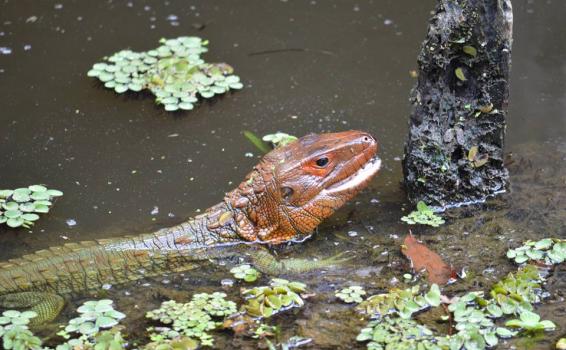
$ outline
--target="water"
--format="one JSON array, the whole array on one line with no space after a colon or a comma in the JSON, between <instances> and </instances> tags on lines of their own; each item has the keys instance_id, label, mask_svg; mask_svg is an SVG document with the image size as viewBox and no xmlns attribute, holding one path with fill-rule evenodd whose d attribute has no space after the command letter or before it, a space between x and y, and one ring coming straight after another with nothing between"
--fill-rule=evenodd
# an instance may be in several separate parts
<instances>
[{"instance_id":1,"label":"water","mask_svg":"<svg viewBox=\"0 0 566 350\"><path fill-rule=\"evenodd\" d=\"M284 338L296 334L314 338L314 348L350 348L361 324L351 309L333 298L333 290L355 283L364 285L370 293L380 292L408 270L398 248L407 228L397 220L409 209L400 188L402 149L407 127L408 93L415 81L408 72L416 68L416 57L433 1L249 1L59 1L3 0L0 7L0 187L8 189L41 182L66 193L31 231L0 229L0 261L66 242L146 232L182 221L220 200L225 192L233 188L257 161L259 153L240 133L249 129L261 135L279 130L298 135L315 132L361 129L371 132L380 142L384 168L368 190L323 225L310 241L280 250L283 256L323 257L349 248L359 257L345 267L303 277L318 295L300 311L275 318L273 322L282 326ZM455 265L473 271L478 277L451 287L452 292L481 287L485 288L514 267L501 258L507 248L524 239L566 235L566 207L564 174L566 118L566 45L563 40L566 4L560 1L516 1L511 95L507 146L516 162L510 166L513 184L512 193L480 207L487 210L477 215L478 207L447 213L448 217L469 217L450 221L446 228L417 231L425 241ZM150 95L117 96L84 74L99 58L124 48L143 51L156 46L159 38L195 34L211 41L208 62L224 61L232 64L247 86L243 90L200 105L189 113L170 114L155 106ZM238 285L221 287L220 280L232 277L223 267L207 266L197 272L143 281L148 286L125 286L130 295L111 287L107 292L134 321L165 298L185 299L194 292L223 288L236 297ZM549 335L549 343L565 330L563 301L544 308L546 315L563 328ZM255 348L255 341L223 335L219 344ZM544 349L548 343L536 343Z\"/></svg>"}]
</instances>

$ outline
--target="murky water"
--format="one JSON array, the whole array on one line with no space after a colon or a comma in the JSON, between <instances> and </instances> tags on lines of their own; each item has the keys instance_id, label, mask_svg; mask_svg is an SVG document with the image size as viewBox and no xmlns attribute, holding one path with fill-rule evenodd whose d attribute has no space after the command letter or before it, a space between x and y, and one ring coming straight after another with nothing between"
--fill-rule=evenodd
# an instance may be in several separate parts
<instances>
[{"instance_id":1,"label":"murky water","mask_svg":"<svg viewBox=\"0 0 566 350\"><path fill-rule=\"evenodd\" d=\"M279 130L298 135L313 132L362 129L378 136L385 167L370 188L321 227L311 241L282 249L281 255L323 257L345 249L356 251L358 258L344 267L300 277L318 294L303 309L274 318L273 323L283 326L283 338L296 334L313 338L313 348L352 348L360 323L350 307L340 304L333 296L334 289L356 283L378 293L409 268L397 249L407 228L398 221L407 205L399 185L401 173L400 161L409 111L407 95L415 80L410 77L433 1L274 1L60 1L2 0L0 7L0 188L12 188L40 182L66 192L49 215L38 222L32 231L0 229L0 261L66 242L146 232L182 221L220 200L257 161L258 153L240 132L251 129L261 135ZM563 24L566 2L548 1L515 1L515 28L508 147L515 161L511 166L513 192L482 207L448 213L450 225L439 230L418 230L424 240L452 263L473 272L476 277L451 287L453 292L486 287L514 267L502 258L506 248L524 239L551 236L566 237L566 184L565 175L566 91L566 28ZM211 40L207 61L225 61L234 66L247 88L201 105L190 113L169 114L154 105L151 96L117 96L84 75L99 58L124 48L142 51L156 46L159 38L193 34ZM147 287L132 286L107 292L134 320L166 298L186 299L194 292L220 289L219 279L231 276L225 269L211 265L198 272L150 280ZM559 299L544 308L545 315L561 327L535 346L544 348L566 330L565 303ZM255 348L255 340L233 338L227 333L219 336L220 346ZM238 295L237 286L229 289L230 296ZM70 218L77 222L72 228L66 223ZM358 232L351 238L348 231Z\"/></svg>"}]
</instances>

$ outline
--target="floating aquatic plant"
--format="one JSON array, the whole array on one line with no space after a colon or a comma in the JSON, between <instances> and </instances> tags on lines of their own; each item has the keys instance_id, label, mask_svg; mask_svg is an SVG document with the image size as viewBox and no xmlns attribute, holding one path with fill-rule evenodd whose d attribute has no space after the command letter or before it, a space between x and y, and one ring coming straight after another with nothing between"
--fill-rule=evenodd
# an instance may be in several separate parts
<instances>
[{"instance_id":1,"label":"floating aquatic plant","mask_svg":"<svg viewBox=\"0 0 566 350\"><path fill-rule=\"evenodd\" d=\"M532 261L539 261L543 262L547 265L559 264L566 260L566 240L560 239L545 238L538 241L527 241L520 247L508 250L507 257L514 260L516 263L520 264Z\"/></svg>"},{"instance_id":2,"label":"floating aquatic plant","mask_svg":"<svg viewBox=\"0 0 566 350\"><path fill-rule=\"evenodd\" d=\"M28 329L28 325L31 319L37 316L37 313L30 311L21 312L16 310L8 310L3 312L0 318L0 336L2 339L2 344L4 349L8 350L15 349L13 350L39 349L41 345L41 340L37 337Z\"/></svg>"},{"instance_id":3,"label":"floating aquatic plant","mask_svg":"<svg viewBox=\"0 0 566 350\"><path fill-rule=\"evenodd\" d=\"M225 299L226 295L225 293L216 292L212 294L205 293L195 294L189 303L179 303L174 300L163 302L160 308L147 313L146 317L160 322L171 327L150 328L149 331L158 331L160 334L152 334L152 340L158 342L164 339L173 339L184 336L197 340L204 346L213 346L213 341L212 336L207 332L218 328L222 323L214 320L213 317L224 317L232 314L236 312L236 303Z\"/></svg>"},{"instance_id":4,"label":"floating aquatic plant","mask_svg":"<svg viewBox=\"0 0 566 350\"><path fill-rule=\"evenodd\" d=\"M250 265L249 264L245 264L232 268L230 271L234 276L237 279L241 279L247 282L252 282L256 281L260 274L257 270Z\"/></svg>"},{"instance_id":5,"label":"floating aquatic plant","mask_svg":"<svg viewBox=\"0 0 566 350\"><path fill-rule=\"evenodd\" d=\"M234 69L226 63L207 63L201 58L201 54L207 52L208 41L202 39L198 37L179 37L175 39L160 39L160 47L144 52L136 52L129 50L122 50L109 57L105 57L102 62L94 64L86 75L96 78L102 82L106 88L112 89L119 94L129 91L137 92L146 89L152 92L156 97L156 103L163 106L166 111L192 110L199 96L206 99L225 93L231 89L242 89L243 85L238 76L232 74Z\"/></svg>"},{"instance_id":6,"label":"floating aquatic plant","mask_svg":"<svg viewBox=\"0 0 566 350\"><path fill-rule=\"evenodd\" d=\"M32 185L25 188L18 188L14 190L0 190L0 224L4 223L10 227L14 228L21 227L30 228L39 218L38 213L48 213L52 205L53 198L64 195L61 191L50 189L42 185Z\"/></svg>"},{"instance_id":7,"label":"floating aquatic plant","mask_svg":"<svg viewBox=\"0 0 566 350\"><path fill-rule=\"evenodd\" d=\"M543 330L553 330L557 327L552 321L546 320L541 321L539 315L533 312L525 310L520 313L520 319L515 319L507 321L505 325L508 327L516 328L520 328L529 333L536 332Z\"/></svg>"},{"instance_id":8,"label":"floating aquatic plant","mask_svg":"<svg viewBox=\"0 0 566 350\"><path fill-rule=\"evenodd\" d=\"M370 297L357 306L358 311L374 316L378 315L383 316L393 314L405 319L409 319L414 313L433 307L440 305L440 291L437 285L433 284L428 292L422 296L419 292L421 287L417 286L403 290L399 289L394 289L388 293L379 294Z\"/></svg>"},{"instance_id":9,"label":"floating aquatic plant","mask_svg":"<svg viewBox=\"0 0 566 350\"><path fill-rule=\"evenodd\" d=\"M193 350L198 348L199 343L195 340L188 337L180 337L175 339L161 339L157 340L145 345L142 349L147 350Z\"/></svg>"},{"instance_id":10,"label":"floating aquatic plant","mask_svg":"<svg viewBox=\"0 0 566 350\"><path fill-rule=\"evenodd\" d=\"M263 286L250 289L244 290L242 294L247 299L247 303L243 305L242 310L252 317L269 317L281 311L294 307L299 307L304 305L304 301L299 294L306 290L306 285L299 282L291 282L284 279L275 278L270 281L270 286Z\"/></svg>"},{"instance_id":11,"label":"floating aquatic plant","mask_svg":"<svg viewBox=\"0 0 566 350\"><path fill-rule=\"evenodd\" d=\"M410 319L414 313L419 312L431 306L438 306L441 302L440 290L434 286L425 294L420 294L418 286L404 290L393 290L389 293L371 296L356 308L377 319L369 323L360 333L357 339L361 341L369 341L367 349L431 349L435 350L446 349L484 349L495 346L499 343L499 339L513 337L519 333L506 327L522 329L526 333L532 333L555 329L555 324L549 320L541 320L539 315L534 312L534 304L541 302L544 295L542 288L544 279L535 265L524 265L515 273L511 273L492 287L487 298L482 291L471 292L451 300L445 297L443 302L449 304L447 308L452 317L444 317L440 320L452 319L455 333L444 336L434 334L427 328ZM531 249L539 249L546 254L550 251L561 254L563 240L555 239L545 239L535 242L528 241L522 246ZM506 320L505 327L498 326L496 320L512 315L518 316L517 319ZM551 258L546 260L551 266L561 260ZM548 256L544 255L526 259L539 261ZM510 258L515 259L517 254L511 254Z\"/></svg>"},{"instance_id":12,"label":"floating aquatic plant","mask_svg":"<svg viewBox=\"0 0 566 350\"><path fill-rule=\"evenodd\" d=\"M243 131L244 136L257 148L264 154L270 152L272 149L284 146L298 139L297 137L281 132L277 132L273 134L269 134L265 135L260 139L256 134L250 131Z\"/></svg>"},{"instance_id":13,"label":"floating aquatic plant","mask_svg":"<svg viewBox=\"0 0 566 350\"><path fill-rule=\"evenodd\" d=\"M417 344L422 344L420 348L425 349L440 349L435 343L436 340L432 331L423 325L418 324L417 322L409 319L394 318L388 317L385 317L369 322L366 327L361 330L356 340L362 342L369 341L367 348L371 350L393 349L404 350L418 349ZM395 332L390 331L394 328Z\"/></svg>"},{"instance_id":14,"label":"floating aquatic plant","mask_svg":"<svg viewBox=\"0 0 566 350\"><path fill-rule=\"evenodd\" d=\"M335 295L337 297L341 300L347 303L361 303L363 300L363 296L366 295L366 291L360 286L349 286L351 287L344 288L339 291L336 292Z\"/></svg>"},{"instance_id":15,"label":"floating aquatic plant","mask_svg":"<svg viewBox=\"0 0 566 350\"><path fill-rule=\"evenodd\" d=\"M296 138L298 137L281 132L275 132L277 133L264 135L262 139L262 140L267 142L271 142L275 148L284 146L298 139Z\"/></svg>"},{"instance_id":16,"label":"floating aquatic plant","mask_svg":"<svg viewBox=\"0 0 566 350\"><path fill-rule=\"evenodd\" d=\"M401 218L401 220L411 225L416 224L422 224L437 227L445 223L444 219L434 213L422 200L417 203L417 210L412 212L408 215Z\"/></svg>"},{"instance_id":17,"label":"floating aquatic plant","mask_svg":"<svg viewBox=\"0 0 566 350\"><path fill-rule=\"evenodd\" d=\"M118 324L126 315L114 309L112 305L114 301L107 299L104 299L96 301L87 301L76 310L80 313L80 316L70 320L68 325L64 329L66 333L71 333L76 332L86 336L93 335L99 333L100 329L105 329L110 328Z\"/></svg>"}]
</instances>

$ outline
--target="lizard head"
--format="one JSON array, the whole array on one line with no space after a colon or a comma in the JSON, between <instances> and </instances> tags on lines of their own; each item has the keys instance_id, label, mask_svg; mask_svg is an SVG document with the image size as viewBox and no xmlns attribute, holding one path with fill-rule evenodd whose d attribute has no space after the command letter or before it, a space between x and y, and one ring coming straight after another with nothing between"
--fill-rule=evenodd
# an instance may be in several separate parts
<instances>
[{"instance_id":1,"label":"lizard head","mask_svg":"<svg viewBox=\"0 0 566 350\"><path fill-rule=\"evenodd\" d=\"M378 146L376 140L367 133L359 131L348 131L336 133L312 134L303 137L283 147L278 148L265 155L258 165L249 173L244 182L235 190L227 194L226 200L241 213L235 222L239 236L247 240L256 241L282 242L313 231L324 219L330 216L368 184L370 180L379 170L381 162L377 155Z\"/></svg>"}]
</instances>

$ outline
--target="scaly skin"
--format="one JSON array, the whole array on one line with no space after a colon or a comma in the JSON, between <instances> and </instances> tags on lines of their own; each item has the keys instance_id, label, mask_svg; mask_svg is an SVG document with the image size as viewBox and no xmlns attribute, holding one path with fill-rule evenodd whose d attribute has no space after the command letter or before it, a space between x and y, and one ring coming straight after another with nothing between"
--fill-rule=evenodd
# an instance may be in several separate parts
<instances>
[{"instance_id":1,"label":"scaly skin","mask_svg":"<svg viewBox=\"0 0 566 350\"><path fill-rule=\"evenodd\" d=\"M237 188L227 194L222 202L210 208L202 215L176 226L160 230L154 233L122 238L74 243L48 249L0 264L0 308L29 308L39 313L36 323L54 319L63 307L65 295L95 291L107 284L120 284L150 276L191 269L197 261L240 254L246 254L255 266L266 273L300 272L333 264L340 260L334 258L312 261L297 259L277 260L257 243L281 243L310 233L322 221L358 193L378 171L381 163L376 156L378 143L368 134L356 131L308 136L268 153Z\"/></svg>"}]
</instances>

